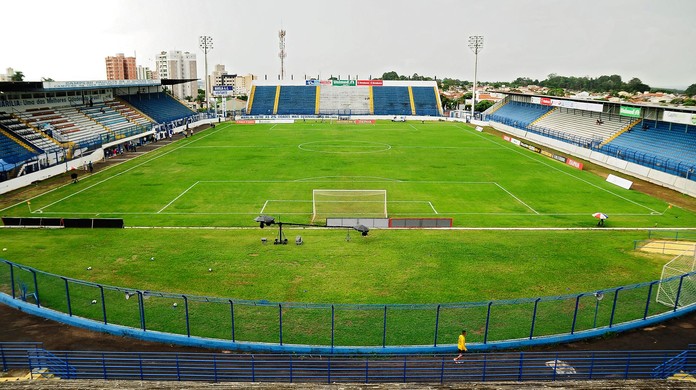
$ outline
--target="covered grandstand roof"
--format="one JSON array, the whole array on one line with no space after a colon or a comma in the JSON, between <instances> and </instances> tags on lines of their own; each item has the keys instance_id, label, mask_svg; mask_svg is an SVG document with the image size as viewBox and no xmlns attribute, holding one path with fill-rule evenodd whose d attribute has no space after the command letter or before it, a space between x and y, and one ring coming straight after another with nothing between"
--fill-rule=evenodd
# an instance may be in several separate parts
<instances>
[{"instance_id":1,"label":"covered grandstand roof","mask_svg":"<svg viewBox=\"0 0 696 390\"><path fill-rule=\"evenodd\" d=\"M103 80L81 81L53 81L49 82L31 81L18 81L0 82L0 92L42 92L64 90L86 90L98 88L148 87L174 85L195 81L198 79L162 79L160 80Z\"/></svg>"}]
</instances>

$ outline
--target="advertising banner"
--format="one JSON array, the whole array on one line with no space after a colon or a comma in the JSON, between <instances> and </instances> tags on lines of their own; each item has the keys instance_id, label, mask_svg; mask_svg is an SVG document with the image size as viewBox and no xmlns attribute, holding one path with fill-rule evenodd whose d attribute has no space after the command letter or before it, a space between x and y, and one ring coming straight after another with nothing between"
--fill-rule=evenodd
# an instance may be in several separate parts
<instances>
[{"instance_id":1,"label":"advertising banner","mask_svg":"<svg viewBox=\"0 0 696 390\"><path fill-rule=\"evenodd\" d=\"M663 121L691 125L696 125L696 113L689 113L669 111L665 110L663 113Z\"/></svg>"},{"instance_id":2,"label":"advertising banner","mask_svg":"<svg viewBox=\"0 0 696 390\"><path fill-rule=\"evenodd\" d=\"M383 80L357 80L357 85L360 86L382 86L383 84Z\"/></svg>"},{"instance_id":3,"label":"advertising banner","mask_svg":"<svg viewBox=\"0 0 696 390\"><path fill-rule=\"evenodd\" d=\"M234 122L237 124L256 124L256 121L254 120L238 120Z\"/></svg>"},{"instance_id":4,"label":"advertising banner","mask_svg":"<svg viewBox=\"0 0 696 390\"><path fill-rule=\"evenodd\" d=\"M566 160L566 164L570 166L578 169L581 170L583 169L583 163L576 161L570 158L567 158Z\"/></svg>"},{"instance_id":5,"label":"advertising banner","mask_svg":"<svg viewBox=\"0 0 696 390\"><path fill-rule=\"evenodd\" d=\"M333 86L356 86L356 80L333 80L332 83Z\"/></svg>"},{"instance_id":6,"label":"advertising banner","mask_svg":"<svg viewBox=\"0 0 696 390\"><path fill-rule=\"evenodd\" d=\"M620 114L621 116L625 116L637 118L640 118L641 114L641 109L638 107L620 106Z\"/></svg>"},{"instance_id":7,"label":"advertising banner","mask_svg":"<svg viewBox=\"0 0 696 390\"><path fill-rule=\"evenodd\" d=\"M315 86L320 85L320 81L315 79L311 79L313 80L306 80L305 83L308 86Z\"/></svg>"},{"instance_id":8,"label":"advertising banner","mask_svg":"<svg viewBox=\"0 0 696 390\"><path fill-rule=\"evenodd\" d=\"M574 101L568 100L556 99L545 97L532 97L531 100L532 103L537 104L548 106L560 107L572 109L578 109L587 111L598 112L603 112L603 104L583 102Z\"/></svg>"},{"instance_id":9,"label":"advertising banner","mask_svg":"<svg viewBox=\"0 0 696 390\"><path fill-rule=\"evenodd\" d=\"M215 96L224 96L231 95L233 92L233 86L221 86L217 85L219 86L213 86L212 89L212 94Z\"/></svg>"},{"instance_id":10,"label":"advertising banner","mask_svg":"<svg viewBox=\"0 0 696 390\"><path fill-rule=\"evenodd\" d=\"M355 120L354 123L357 124L375 124L376 122L376 120Z\"/></svg>"}]
</instances>

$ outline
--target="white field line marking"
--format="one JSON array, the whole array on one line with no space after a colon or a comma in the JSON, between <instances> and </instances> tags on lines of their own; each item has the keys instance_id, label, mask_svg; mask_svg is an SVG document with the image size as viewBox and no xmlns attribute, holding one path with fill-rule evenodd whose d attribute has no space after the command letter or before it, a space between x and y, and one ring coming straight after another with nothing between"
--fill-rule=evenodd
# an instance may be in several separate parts
<instances>
[{"instance_id":1,"label":"white field line marking","mask_svg":"<svg viewBox=\"0 0 696 390\"><path fill-rule=\"evenodd\" d=\"M416 127L409 123L408 125L412 128L417 131L418 131L420 130L416 128Z\"/></svg>"},{"instance_id":2,"label":"white field line marking","mask_svg":"<svg viewBox=\"0 0 696 390\"><path fill-rule=\"evenodd\" d=\"M96 183L91 185L51 203L36 210L35 211L41 210L42 211L47 208L61 202L85 191L130 171L141 166L151 162L159 158L167 155L177 150L186 146L187 145L182 145L178 147L163 153L150 159L125 170L112 176L106 178ZM189 144L214 134L219 130L198 137L195 141L190 142Z\"/></svg>"},{"instance_id":3,"label":"white field line marking","mask_svg":"<svg viewBox=\"0 0 696 390\"><path fill-rule=\"evenodd\" d=\"M274 129L277 125L277 123L273 125L269 130L269 131Z\"/></svg>"},{"instance_id":4,"label":"white field line marking","mask_svg":"<svg viewBox=\"0 0 696 390\"><path fill-rule=\"evenodd\" d=\"M163 212L159 214L155 212L116 212L110 211L88 212L54 212L48 211L43 213L47 215L141 215L145 216L150 215L238 215L257 215L257 212ZM444 212L437 214L458 215L479 215L502 216L530 216L529 213L482 212ZM586 215L589 213L542 213L536 214L541 217L546 216L571 216ZM666 230L696 230L696 228L675 227L673 228L663 228ZM615 216L648 216L652 214L611 214ZM422 213L398 213L398 215L422 215ZM312 213L282 213L286 214L310 215ZM408 201L394 201L389 203L404 202ZM309 203L312 201L295 201ZM645 230L647 228L644 227L639 229ZM649 228L652 230L661 228ZM427 201L422 201L421 203L427 203ZM283 201L286 202L293 202L291 201Z\"/></svg>"},{"instance_id":5,"label":"white field line marking","mask_svg":"<svg viewBox=\"0 0 696 390\"><path fill-rule=\"evenodd\" d=\"M402 180L379 177L367 176L322 176L320 177L312 177L300 179L293 180L290 182L326 182L322 179L349 179L347 178L354 179L358 178L361 179L373 179L375 180L361 181L350 181L350 183L371 182L376 181L399 182Z\"/></svg>"},{"instance_id":6,"label":"white field line marking","mask_svg":"<svg viewBox=\"0 0 696 390\"><path fill-rule=\"evenodd\" d=\"M263 213L265 209L268 204L269 200L266 200L259 213L262 214L263 214Z\"/></svg>"},{"instance_id":7,"label":"white field line marking","mask_svg":"<svg viewBox=\"0 0 696 390\"><path fill-rule=\"evenodd\" d=\"M167 208L177 200L185 194L200 182L197 181L185 190L171 201L157 212L158 215L160 213Z\"/></svg>"},{"instance_id":8,"label":"white field line marking","mask_svg":"<svg viewBox=\"0 0 696 390\"><path fill-rule=\"evenodd\" d=\"M584 183L597 189L608 193L635 205L649 210L656 215L663 215L663 213L644 205L604 188L598 186L568 172L562 170L540 159L533 158L522 150L515 150L520 148L516 146L509 146L505 145L504 147L515 153L537 162L550 168ZM492 140L472 131L468 131L473 134L489 142L494 143ZM469 129L458 126L457 127L464 130L471 130Z\"/></svg>"},{"instance_id":9,"label":"white field line marking","mask_svg":"<svg viewBox=\"0 0 696 390\"><path fill-rule=\"evenodd\" d=\"M435 208L434 207L433 205L429 200L428 203L432 209L435 214L439 214Z\"/></svg>"},{"instance_id":10,"label":"white field line marking","mask_svg":"<svg viewBox=\"0 0 696 390\"><path fill-rule=\"evenodd\" d=\"M599 231L645 231L645 228L626 228L604 227L599 228L593 227L451 227L447 228L441 227L436 228L421 228L424 230L445 230L488 231L590 231L594 230ZM126 229L163 229L180 230L184 229L191 230L255 230L259 227L231 227L209 226L125 226ZM676 230L685 231L695 231L696 228L675 228L651 228L651 230L657 230L672 231ZM300 230L309 229L323 230L327 228L322 226L312 227L296 227L288 226L287 229L296 229ZM11 229L15 227L0 226L0 229L4 228ZM403 230L413 228L388 228Z\"/></svg>"},{"instance_id":11,"label":"white field line marking","mask_svg":"<svg viewBox=\"0 0 696 390\"><path fill-rule=\"evenodd\" d=\"M531 210L533 212L536 214L540 214L537 211L520 199L513 194L502 186L496 182L495 185L501 189L520 203Z\"/></svg>"}]
</instances>

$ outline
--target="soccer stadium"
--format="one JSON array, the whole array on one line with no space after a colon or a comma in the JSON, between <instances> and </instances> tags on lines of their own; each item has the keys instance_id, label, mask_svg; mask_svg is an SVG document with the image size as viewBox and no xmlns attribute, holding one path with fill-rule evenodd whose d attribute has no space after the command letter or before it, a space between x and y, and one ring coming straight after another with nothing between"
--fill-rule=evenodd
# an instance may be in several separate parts
<instances>
[{"instance_id":1,"label":"soccer stadium","mask_svg":"<svg viewBox=\"0 0 696 390\"><path fill-rule=\"evenodd\" d=\"M39 340L0 341L0 358L5 372L28 367L30 379L318 383L393 383L446 384L487 381L615 380L662 383L668 378L694 378L693 339L675 340L676 349L567 350L558 345L611 338L695 315L696 296L696 111L692 108L509 91L483 112L450 112L443 107L441 81L370 78L306 78L253 80L245 107L239 111L194 110L170 91L190 79L39 81L0 81L0 247L0 303L25 314L133 343L158 343L182 349L178 352L46 349ZM465 328L466 346L456 342Z\"/></svg>"}]
</instances>

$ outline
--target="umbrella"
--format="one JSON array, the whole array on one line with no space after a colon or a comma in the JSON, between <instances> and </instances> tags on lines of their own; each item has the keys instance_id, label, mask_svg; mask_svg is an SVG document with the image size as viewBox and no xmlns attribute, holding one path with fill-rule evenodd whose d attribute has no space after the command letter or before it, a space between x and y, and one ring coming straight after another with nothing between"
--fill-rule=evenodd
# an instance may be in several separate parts
<instances>
[{"instance_id":1,"label":"umbrella","mask_svg":"<svg viewBox=\"0 0 696 390\"><path fill-rule=\"evenodd\" d=\"M598 212L593 214L592 215L592 216L598 219L603 219L601 220L608 219L608 215L605 214L600 212Z\"/></svg>"}]
</instances>

